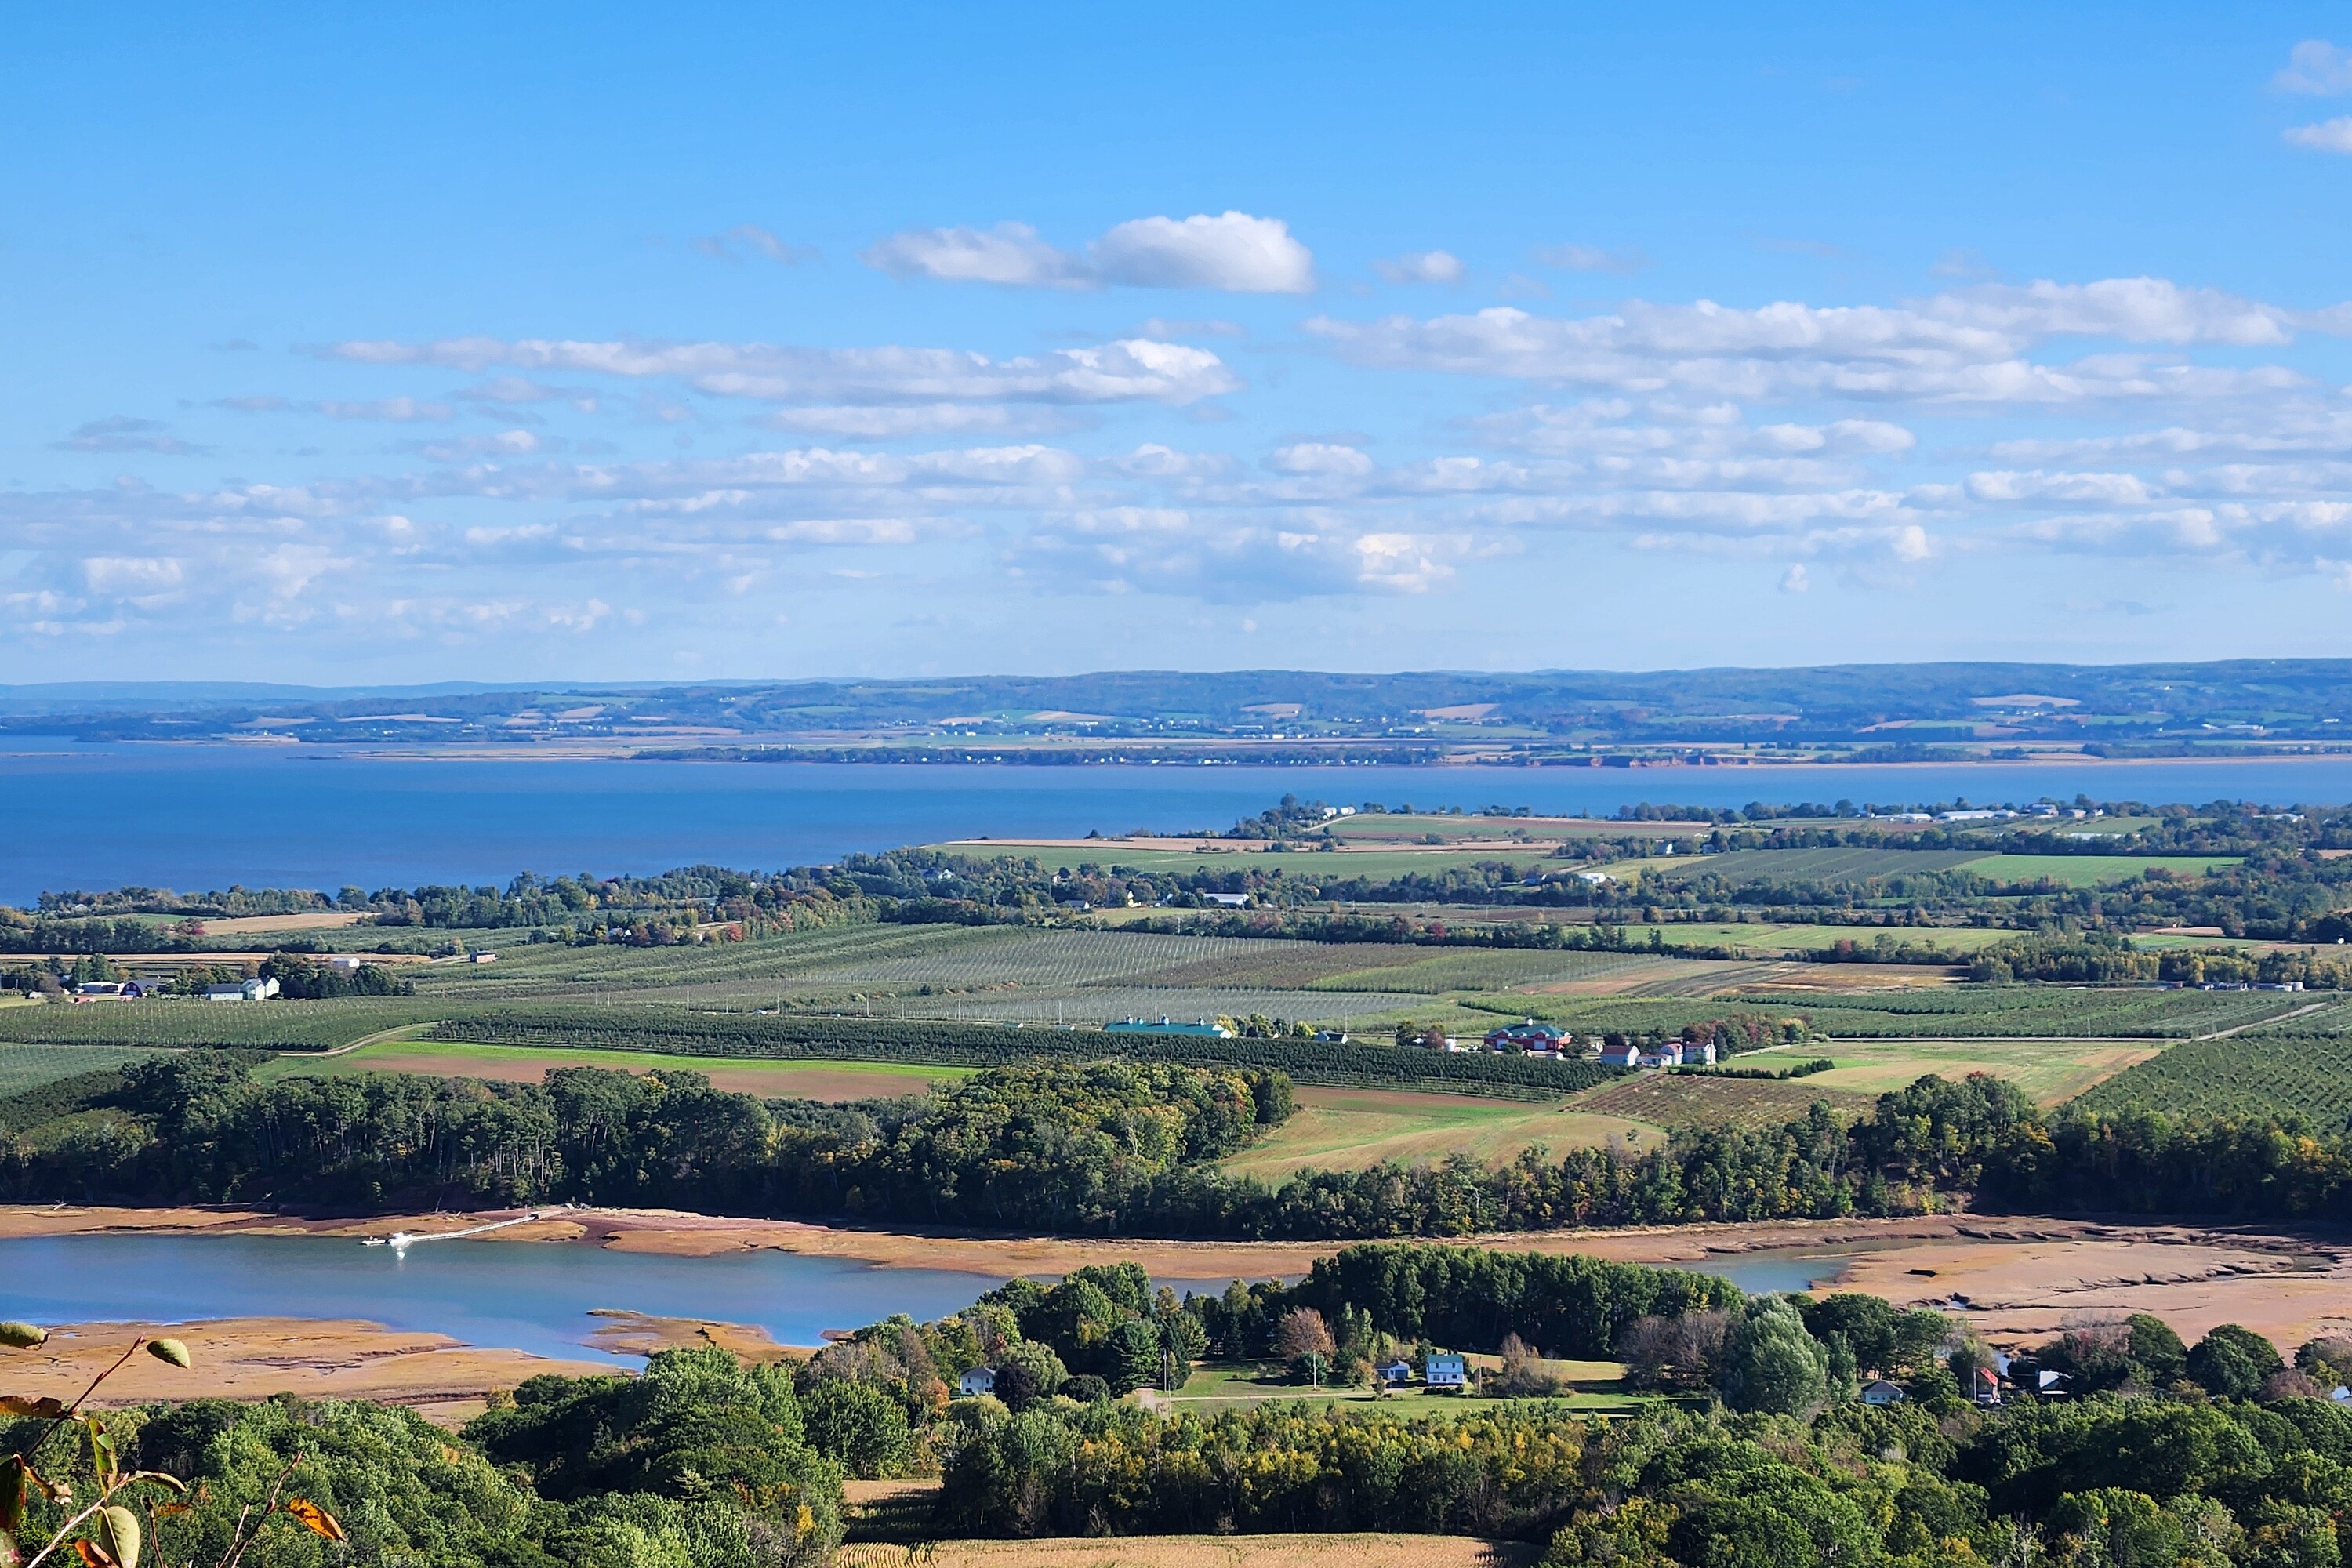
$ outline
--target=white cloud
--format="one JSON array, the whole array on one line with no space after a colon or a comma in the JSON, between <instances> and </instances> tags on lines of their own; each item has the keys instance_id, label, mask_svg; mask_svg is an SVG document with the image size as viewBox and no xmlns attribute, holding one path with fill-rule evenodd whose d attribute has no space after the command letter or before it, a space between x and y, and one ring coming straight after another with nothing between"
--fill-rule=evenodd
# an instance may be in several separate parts
<instances>
[{"instance_id":1,"label":"white cloud","mask_svg":"<svg viewBox=\"0 0 2352 1568\"><path fill-rule=\"evenodd\" d=\"M178 587L184 578L183 562L171 557L88 557L79 562L83 578L90 592L103 595L154 595Z\"/></svg>"},{"instance_id":2,"label":"white cloud","mask_svg":"<svg viewBox=\"0 0 2352 1568\"><path fill-rule=\"evenodd\" d=\"M1141 400L1183 404L1236 390L1242 384L1213 353L1194 346L1134 339L999 362L971 352L915 348L819 349L761 343L460 339L425 342L348 342L326 351L334 358L368 364L433 364L477 372L493 365L636 378L673 378L708 395L782 402L1031 402L1087 404Z\"/></svg>"},{"instance_id":3,"label":"white cloud","mask_svg":"<svg viewBox=\"0 0 2352 1568\"><path fill-rule=\"evenodd\" d=\"M1032 226L1007 221L985 231L962 226L901 232L860 251L860 259L870 267L900 278L921 276L949 281L984 282L1006 287L1096 288L1101 280L1077 258L1040 239Z\"/></svg>"},{"instance_id":4,"label":"white cloud","mask_svg":"<svg viewBox=\"0 0 2352 1568\"><path fill-rule=\"evenodd\" d=\"M975 434L1047 434L1066 426L1066 420L1047 409L998 405L941 403L902 406L878 405L819 405L780 409L759 416L753 423L762 427L862 440L885 440L914 436Z\"/></svg>"},{"instance_id":5,"label":"white cloud","mask_svg":"<svg viewBox=\"0 0 2352 1568\"><path fill-rule=\"evenodd\" d=\"M1466 268L1459 258L1447 251L1438 250L1408 252L1392 258L1378 259L1372 263L1375 271L1389 282L1398 284L1449 284L1460 281L1466 275Z\"/></svg>"},{"instance_id":6,"label":"white cloud","mask_svg":"<svg viewBox=\"0 0 2352 1568\"><path fill-rule=\"evenodd\" d=\"M916 543L929 532L909 520L898 518L822 518L799 520L766 529L761 536L776 542L834 546L898 546Z\"/></svg>"},{"instance_id":7,"label":"white cloud","mask_svg":"<svg viewBox=\"0 0 2352 1568\"><path fill-rule=\"evenodd\" d=\"M1276 449L1265 461L1268 468L1286 474L1358 477L1371 473L1375 466L1372 459L1360 450L1343 445L1316 443L1297 443Z\"/></svg>"},{"instance_id":8,"label":"white cloud","mask_svg":"<svg viewBox=\"0 0 2352 1568\"><path fill-rule=\"evenodd\" d=\"M2165 345L2271 346L2289 342L2301 331L2352 331L2352 311L2342 306L2302 312L2156 279L2121 279L2080 285L1983 286L1900 306L1816 307L1784 301L1748 310L1701 300L1685 306L1631 301L1612 313L1572 319L1541 317L1509 306L1425 320L1399 315L1365 322L1315 317L1305 325L1348 360L1378 367L1601 385L1648 395L1671 391L1739 399L1813 395L1983 405L2233 395L2303 385L2301 374L2280 366L2206 367L2176 358L2104 353L2053 366L2024 357L2052 339L2079 337Z\"/></svg>"},{"instance_id":9,"label":"white cloud","mask_svg":"<svg viewBox=\"0 0 2352 1568\"><path fill-rule=\"evenodd\" d=\"M1170 594L1234 604L1266 603L1331 595L1424 593L1448 581L1473 544L1467 535L1399 531L1360 527L1335 515L1305 514L1274 521L1204 517L1179 508L1115 507L1052 518L1015 542L1007 563L1019 574L1083 584L1099 592Z\"/></svg>"},{"instance_id":10,"label":"white cloud","mask_svg":"<svg viewBox=\"0 0 2352 1568\"><path fill-rule=\"evenodd\" d=\"M1992 470L1971 473L1965 481L1968 493L1977 500L1998 503L2063 501L2107 506L2135 506L2147 504L2159 493L2159 488L2139 476L2128 473L2063 472Z\"/></svg>"},{"instance_id":11,"label":"white cloud","mask_svg":"<svg viewBox=\"0 0 2352 1568\"><path fill-rule=\"evenodd\" d=\"M1622 274L1636 272L1652 265L1651 258L1638 248L1608 249L1578 244L1565 244L1537 249L1535 258L1543 265L1567 270Z\"/></svg>"},{"instance_id":12,"label":"white cloud","mask_svg":"<svg viewBox=\"0 0 2352 1568\"><path fill-rule=\"evenodd\" d=\"M1248 293L1306 293L1315 287L1311 252L1290 236L1284 221L1230 210L1216 216L1198 215L1181 220L1152 216L1117 225L1091 247L1092 262L1107 280L1142 287L1202 288Z\"/></svg>"},{"instance_id":13,"label":"white cloud","mask_svg":"<svg viewBox=\"0 0 2352 1568\"><path fill-rule=\"evenodd\" d=\"M2290 63L2273 78L2273 86L2284 91L2326 96L2352 92L2352 50L2325 40L2314 39L2298 42L2291 51Z\"/></svg>"},{"instance_id":14,"label":"white cloud","mask_svg":"<svg viewBox=\"0 0 2352 1568\"><path fill-rule=\"evenodd\" d=\"M867 265L894 275L1028 288L1091 289L1111 284L1157 288L1199 288L1245 293L1305 293L1314 289L1312 254L1290 235L1284 221L1230 210L1221 215L1135 219L1115 226L1077 255L1045 242L1027 225L1005 221L988 230L961 227L908 231L887 237L859 254Z\"/></svg>"},{"instance_id":15,"label":"white cloud","mask_svg":"<svg viewBox=\"0 0 2352 1568\"><path fill-rule=\"evenodd\" d=\"M2297 318L2285 310L2209 289L2185 288L2166 279L2140 277L2066 286L2045 280L2021 286L1989 285L1942 295L1920 307L1935 318L1998 329L2018 348L2060 335L2114 338L2131 342L2221 343L2246 346L2273 346L2292 341Z\"/></svg>"},{"instance_id":16,"label":"white cloud","mask_svg":"<svg viewBox=\"0 0 2352 1568\"><path fill-rule=\"evenodd\" d=\"M1809 591L1810 582L1806 566L1801 563L1791 564L1781 578L1780 584L1780 591L1787 594L1801 595Z\"/></svg>"},{"instance_id":17,"label":"white cloud","mask_svg":"<svg viewBox=\"0 0 2352 1568\"><path fill-rule=\"evenodd\" d=\"M2283 134L2285 140L2292 144L2317 151L2339 153L2352 153L2352 116L2343 116L2315 124L2287 129Z\"/></svg>"}]
</instances>

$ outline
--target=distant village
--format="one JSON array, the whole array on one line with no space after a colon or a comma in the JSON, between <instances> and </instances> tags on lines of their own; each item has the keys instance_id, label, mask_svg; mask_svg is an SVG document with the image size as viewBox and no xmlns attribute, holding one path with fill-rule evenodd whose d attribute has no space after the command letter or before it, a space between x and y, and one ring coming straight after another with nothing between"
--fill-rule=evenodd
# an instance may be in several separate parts
<instances>
[{"instance_id":1,"label":"distant village","mask_svg":"<svg viewBox=\"0 0 2352 1568\"><path fill-rule=\"evenodd\" d=\"M1482 1037L1455 1037L1438 1031L1400 1032L1395 1043L1455 1054L1493 1053L1558 1060L1582 1059L1627 1068L1656 1068L1717 1065L1718 1050L1713 1040L1692 1029L1681 1039L1639 1041L1614 1032L1589 1039L1580 1048L1572 1032L1547 1022L1528 1019L1495 1027ZM1132 1017L1105 1025L1107 1033L1229 1038L1246 1033L1228 1019L1178 1021L1164 1017L1154 1020ZM1315 1030L1311 1037L1318 1042L1345 1044L1355 1037L1341 1029Z\"/></svg>"}]
</instances>

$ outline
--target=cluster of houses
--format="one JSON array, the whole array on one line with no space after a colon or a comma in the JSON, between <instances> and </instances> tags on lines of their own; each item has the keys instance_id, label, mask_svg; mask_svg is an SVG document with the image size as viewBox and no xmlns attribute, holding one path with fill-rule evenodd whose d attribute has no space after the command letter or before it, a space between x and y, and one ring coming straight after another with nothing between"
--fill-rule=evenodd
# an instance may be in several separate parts
<instances>
[{"instance_id":1,"label":"cluster of houses","mask_svg":"<svg viewBox=\"0 0 2352 1568\"><path fill-rule=\"evenodd\" d=\"M121 981L88 981L76 984L68 994L68 1000L77 1004L137 1000L163 994L169 979L152 976ZM276 978L251 978L207 985L201 994L206 1001L243 1002L266 1000L280 994L280 984ZM337 953L325 958L326 968L345 974L356 972L368 960L361 955ZM468 954L473 963L494 962L495 953Z\"/></svg>"},{"instance_id":2,"label":"cluster of houses","mask_svg":"<svg viewBox=\"0 0 2352 1568\"><path fill-rule=\"evenodd\" d=\"M162 986L156 981L79 982L68 995L74 1004L137 1000L161 993ZM206 1001L259 1001L277 995L280 988L278 980L257 978L208 985L201 993Z\"/></svg>"},{"instance_id":3,"label":"cluster of houses","mask_svg":"<svg viewBox=\"0 0 2352 1568\"><path fill-rule=\"evenodd\" d=\"M1554 1025L1531 1019L1492 1028L1483 1038L1482 1048L1489 1052L1517 1054L1549 1059L1566 1059L1579 1054L1573 1034ZM1658 1068L1715 1065L1718 1057L1712 1042L1670 1041L1646 1047L1633 1042L1604 1043L1598 1047L1598 1058L1602 1064L1631 1068ZM1482 1047L1449 1037L1445 1049L1458 1053L1476 1052Z\"/></svg>"},{"instance_id":4,"label":"cluster of houses","mask_svg":"<svg viewBox=\"0 0 2352 1568\"><path fill-rule=\"evenodd\" d=\"M148 987L136 980L124 982L91 981L77 984L68 994L69 1000L75 1004L134 1000L148 994Z\"/></svg>"},{"instance_id":5,"label":"cluster of houses","mask_svg":"<svg viewBox=\"0 0 2352 1568\"><path fill-rule=\"evenodd\" d=\"M1629 1039L1614 1044L1603 1044L1598 1059L1604 1065L1644 1068L1716 1065L1717 1050L1712 1042L1668 1041L1646 1047Z\"/></svg>"},{"instance_id":6,"label":"cluster of houses","mask_svg":"<svg viewBox=\"0 0 2352 1568\"><path fill-rule=\"evenodd\" d=\"M1981 1406L1997 1406L2002 1403L2003 1370L1980 1366L1976 1370L1964 1391L1974 1403ZM1871 1406L1885 1406L1902 1403L1908 1397L1904 1386L1885 1379L1875 1379L1863 1385L1858 1396L1861 1402ZM2043 1398L2063 1397L2068 1394L2070 1379L2063 1373L2044 1370L2035 1373L2035 1394ZM2000 1358L2002 1369L2006 1368L2007 1357Z\"/></svg>"}]
</instances>

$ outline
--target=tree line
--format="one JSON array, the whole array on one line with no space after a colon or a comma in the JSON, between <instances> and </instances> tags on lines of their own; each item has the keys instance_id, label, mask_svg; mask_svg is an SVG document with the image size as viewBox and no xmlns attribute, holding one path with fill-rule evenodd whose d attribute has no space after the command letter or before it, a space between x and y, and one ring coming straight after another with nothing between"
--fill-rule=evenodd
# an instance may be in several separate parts
<instances>
[{"instance_id":1,"label":"tree line","mask_svg":"<svg viewBox=\"0 0 2352 1568\"><path fill-rule=\"evenodd\" d=\"M255 1081L238 1053L197 1051L100 1071L0 1102L0 1196L13 1202L98 1199L496 1205L564 1200L733 1213L1081 1233L1298 1240L1462 1236L1496 1230L1906 1215L1976 1207L2311 1218L2352 1217L2352 1140L2287 1120L2196 1120L2141 1110L2042 1111L2015 1086L1990 1077L1924 1078L1849 1119L1822 1105L1777 1129L1683 1128L1654 1148L1528 1149L1494 1169L1463 1155L1432 1165L1300 1172L1276 1183L1227 1174L1217 1164L1291 1113L1291 1081L1274 1068L1119 1060L1027 1062L992 1068L919 1097L838 1105L731 1094L693 1072L557 1068L539 1085L383 1074Z\"/></svg>"}]
</instances>

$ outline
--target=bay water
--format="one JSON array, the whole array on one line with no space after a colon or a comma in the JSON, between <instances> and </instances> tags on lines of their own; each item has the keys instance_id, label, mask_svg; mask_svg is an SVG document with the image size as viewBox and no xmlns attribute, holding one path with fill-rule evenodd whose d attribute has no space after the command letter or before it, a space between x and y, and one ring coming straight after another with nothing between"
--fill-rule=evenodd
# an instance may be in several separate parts
<instances>
[{"instance_id":1,"label":"bay water","mask_svg":"<svg viewBox=\"0 0 2352 1568\"><path fill-rule=\"evenodd\" d=\"M1607 816L1640 802L1726 807L1844 801L1887 805L2022 803L2045 796L2201 803L2226 797L2279 806L2352 801L2352 758L2188 762L1608 768L1567 767L850 764L511 758L427 760L280 746L39 743L11 735L0 751L0 902L24 905L42 891L138 885L190 891L231 887L376 888L504 882L518 872L646 874L699 862L762 869L825 862L846 853L951 839L1221 829L1289 794L1338 805L1528 807L1542 814Z\"/></svg>"},{"instance_id":2,"label":"bay water","mask_svg":"<svg viewBox=\"0 0 2352 1568\"><path fill-rule=\"evenodd\" d=\"M759 1326L780 1344L816 1345L826 1330L856 1329L898 1312L926 1321L960 1311L1007 1276L871 1265L767 1250L686 1258L566 1245L461 1239L418 1244L401 1253L344 1237L124 1234L0 1239L0 1319L54 1323L130 1321L167 1323L249 1316L364 1320L404 1331L443 1333L469 1344L572 1360L587 1357L597 1309ZM1799 1290L1836 1275L1855 1248L1727 1255L1681 1266L1720 1275L1750 1292ZM1225 1279L1159 1279L1181 1294L1223 1292Z\"/></svg>"}]
</instances>

